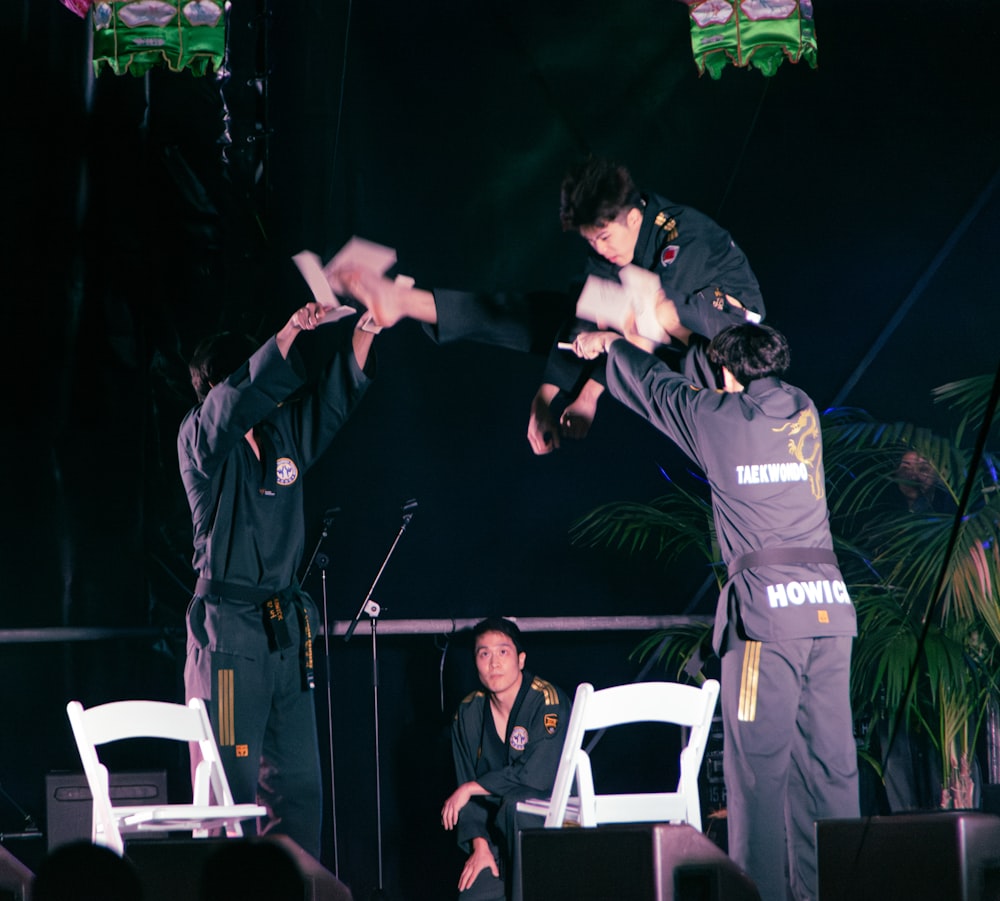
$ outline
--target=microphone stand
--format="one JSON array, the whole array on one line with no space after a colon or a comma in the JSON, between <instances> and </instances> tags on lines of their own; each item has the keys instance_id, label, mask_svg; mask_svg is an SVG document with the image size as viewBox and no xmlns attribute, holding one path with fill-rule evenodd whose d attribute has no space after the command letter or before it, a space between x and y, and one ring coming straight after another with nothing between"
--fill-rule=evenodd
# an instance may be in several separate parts
<instances>
[{"instance_id":1,"label":"microphone stand","mask_svg":"<svg viewBox=\"0 0 1000 901\"><path fill-rule=\"evenodd\" d=\"M328 537L329 529L335 518L342 510L338 507L334 507L325 511L322 522L323 526L321 533L314 548L303 574L299 581L300 586L304 584L310 573L314 562L318 562L317 557L320 548L324 540ZM327 557L327 565L329 560Z\"/></svg>"},{"instance_id":2,"label":"microphone stand","mask_svg":"<svg viewBox=\"0 0 1000 901\"><path fill-rule=\"evenodd\" d=\"M378 886L373 894L373 898L383 898L382 810L381 797L379 734L379 685L377 645L377 623L381 610L380 606L373 598L374 591L389 561L412 518L417 502L412 499L403 504L402 523L389 549L361 606L344 636L344 642L350 641L362 615L367 614L370 620L371 634L372 671L374 715L374 738L377 835Z\"/></svg>"},{"instance_id":3,"label":"microphone stand","mask_svg":"<svg viewBox=\"0 0 1000 901\"><path fill-rule=\"evenodd\" d=\"M331 682L331 665L330 660L327 591L327 568L331 559L319 550L324 540L328 537L329 529L336 515L341 512L339 507L327 509L324 515L322 530L299 584L304 584L314 564L320 569L321 581L322 612L326 666L326 706L328 729L328 749L330 773L330 788L331 822L333 846L333 875L339 877L339 851L337 829L337 817L335 793L335 779Z\"/></svg>"}]
</instances>

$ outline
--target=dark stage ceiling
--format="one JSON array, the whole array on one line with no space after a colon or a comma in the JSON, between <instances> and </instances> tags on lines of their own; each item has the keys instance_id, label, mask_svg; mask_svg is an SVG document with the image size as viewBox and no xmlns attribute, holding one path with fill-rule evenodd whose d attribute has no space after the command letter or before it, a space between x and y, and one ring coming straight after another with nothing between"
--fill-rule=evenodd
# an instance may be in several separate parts
<instances>
[{"instance_id":1,"label":"dark stage ceiling","mask_svg":"<svg viewBox=\"0 0 1000 901\"><path fill-rule=\"evenodd\" d=\"M327 257L355 234L396 248L401 269L423 286L562 289L582 265L585 246L557 225L558 186L566 165L588 151L618 157L644 187L704 211L727 228L749 256L765 295L769 321L790 336L794 380L823 407L836 402L864 407L877 417L947 428L951 420L930 392L947 381L993 373L998 365L1000 197L999 7L991 0L815 0L818 66L784 63L773 77L729 66L718 81L698 74L691 55L687 7L676 0L546 0L497 4L385 0L234 3L228 82L154 69L148 78L90 74L86 24L55 0L12 0L2 23L9 81L4 102L6 381L9 401L3 442L8 480L1 555L6 596L1 627L181 625L191 586L189 524L173 448L178 421L192 401L184 361L199 336L220 327L273 332L305 297L289 257L305 247ZM701 563L677 572L574 547L567 536L572 521L604 501L654 498L665 490L661 469L683 478L686 462L648 427L605 398L590 438L547 457L533 457L524 436L542 360L483 345L436 346L411 322L378 337L379 379L324 461L307 476L310 534L318 538L323 510L341 508L324 548L332 560L326 584L332 619L353 617L396 535L402 501L416 497L419 508L378 586L386 618L708 613L714 599L696 597L709 572ZM66 691L116 694L135 669L128 656L66 676L46 650L61 707ZM38 658L10 652L16 685Z\"/></svg>"}]
</instances>

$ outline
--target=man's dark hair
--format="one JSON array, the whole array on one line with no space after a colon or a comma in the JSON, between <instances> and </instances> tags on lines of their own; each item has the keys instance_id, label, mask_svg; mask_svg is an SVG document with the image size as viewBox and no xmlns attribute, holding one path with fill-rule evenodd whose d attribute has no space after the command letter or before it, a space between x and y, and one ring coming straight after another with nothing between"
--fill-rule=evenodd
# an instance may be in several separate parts
<instances>
[{"instance_id":1,"label":"man's dark hair","mask_svg":"<svg viewBox=\"0 0 1000 901\"><path fill-rule=\"evenodd\" d=\"M596 226L601 227L616 219L621 213L632 208L641 208L643 200L626 167L608 159L590 156L573 166L565 176L561 185L560 220L564 231L578 230L582 227Z\"/></svg>"},{"instance_id":2,"label":"man's dark hair","mask_svg":"<svg viewBox=\"0 0 1000 901\"><path fill-rule=\"evenodd\" d=\"M741 385L745 386L754 379L782 375L790 366L790 354L787 340L783 334L767 325L746 323L729 327L718 333L711 341L708 349L708 357L713 364L726 367Z\"/></svg>"},{"instance_id":3,"label":"man's dark hair","mask_svg":"<svg viewBox=\"0 0 1000 901\"><path fill-rule=\"evenodd\" d=\"M497 632L502 633L509 637L513 643L517 652L521 654L524 650L520 628L516 624L502 617L489 617L477 623L472 632L473 648L481 636L489 632Z\"/></svg>"},{"instance_id":4,"label":"man's dark hair","mask_svg":"<svg viewBox=\"0 0 1000 901\"><path fill-rule=\"evenodd\" d=\"M221 382L239 368L259 346L251 336L227 331L214 334L202 340L193 351L189 364L192 385L200 402L204 400L212 386Z\"/></svg>"}]
</instances>

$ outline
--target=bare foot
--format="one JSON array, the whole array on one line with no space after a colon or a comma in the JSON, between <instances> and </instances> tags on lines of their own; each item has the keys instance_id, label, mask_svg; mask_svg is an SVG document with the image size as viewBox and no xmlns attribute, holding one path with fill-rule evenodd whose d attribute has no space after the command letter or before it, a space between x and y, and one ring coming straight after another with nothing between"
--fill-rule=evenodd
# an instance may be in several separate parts
<instances>
[{"instance_id":1,"label":"bare foot","mask_svg":"<svg viewBox=\"0 0 1000 901\"><path fill-rule=\"evenodd\" d=\"M604 389L602 385L593 380L589 380L574 400L566 406L560 418L560 426L564 437L581 440L586 437L596 415L597 402Z\"/></svg>"},{"instance_id":2,"label":"bare foot","mask_svg":"<svg viewBox=\"0 0 1000 901\"><path fill-rule=\"evenodd\" d=\"M415 288L399 280L394 281L364 267L343 267L327 275L333 289L345 291L366 307L379 327L390 327L405 317L429 323L437 323L437 313L433 295L430 291Z\"/></svg>"}]
</instances>

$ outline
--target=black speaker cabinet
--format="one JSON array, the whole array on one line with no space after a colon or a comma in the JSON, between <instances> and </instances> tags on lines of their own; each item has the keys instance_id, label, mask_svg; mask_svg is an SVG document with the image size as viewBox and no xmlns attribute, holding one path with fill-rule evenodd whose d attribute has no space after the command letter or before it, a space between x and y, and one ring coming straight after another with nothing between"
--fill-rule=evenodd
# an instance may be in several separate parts
<instances>
[{"instance_id":1,"label":"black speaker cabinet","mask_svg":"<svg viewBox=\"0 0 1000 901\"><path fill-rule=\"evenodd\" d=\"M92 814L92 797L84 773L50 773L45 776L47 828L47 848L50 852L60 845L79 840L89 840L91 836ZM109 793L113 804L167 803L167 776L165 771L111 772L109 780ZM162 838L153 832L142 835L143 840Z\"/></svg>"},{"instance_id":2,"label":"black speaker cabinet","mask_svg":"<svg viewBox=\"0 0 1000 901\"><path fill-rule=\"evenodd\" d=\"M941 811L903 814L867 818L820 820L816 826L819 901L996 901L1000 901L1000 817L980 812Z\"/></svg>"},{"instance_id":3,"label":"black speaker cabinet","mask_svg":"<svg viewBox=\"0 0 1000 901\"><path fill-rule=\"evenodd\" d=\"M31 886L34 878L34 873L16 857L4 848L0 846L0 901L30 901Z\"/></svg>"},{"instance_id":4,"label":"black speaker cabinet","mask_svg":"<svg viewBox=\"0 0 1000 901\"><path fill-rule=\"evenodd\" d=\"M749 878L710 840L690 825L650 824L600 825L595 828L525 829L519 835L520 877L523 901L722 901L760 901L760 896Z\"/></svg>"},{"instance_id":5,"label":"black speaker cabinet","mask_svg":"<svg viewBox=\"0 0 1000 901\"><path fill-rule=\"evenodd\" d=\"M245 838L169 839L157 842L136 842L126 839L125 855L138 870L143 886L143 901L174 901L198 898L202 869L211 855L235 842L244 844L265 842L280 845L293 859L306 885L305 901L354 901L350 890L319 862L286 836L275 835L264 838Z\"/></svg>"}]
</instances>

